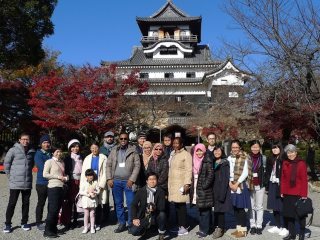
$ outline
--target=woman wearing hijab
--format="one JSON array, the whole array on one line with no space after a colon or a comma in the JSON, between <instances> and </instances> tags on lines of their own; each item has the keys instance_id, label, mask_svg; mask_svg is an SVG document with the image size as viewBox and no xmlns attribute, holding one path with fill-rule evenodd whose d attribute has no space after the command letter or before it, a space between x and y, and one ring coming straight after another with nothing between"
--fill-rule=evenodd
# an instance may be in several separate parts
<instances>
[{"instance_id":1,"label":"woman wearing hijab","mask_svg":"<svg viewBox=\"0 0 320 240\"><path fill-rule=\"evenodd\" d=\"M168 158L164 152L164 149L162 144L160 143L156 143L153 148L152 152L152 156L150 158L147 168L147 172L153 172L157 174L158 178L158 186L162 188L167 196L168 194L168 175L169 167Z\"/></svg>"},{"instance_id":2,"label":"woman wearing hijab","mask_svg":"<svg viewBox=\"0 0 320 240\"><path fill-rule=\"evenodd\" d=\"M146 184L146 175L149 162L152 152L152 143L149 141L145 141L143 144L142 150L142 154L140 156L140 170L138 178L138 182L137 184L139 187L140 188L144 187Z\"/></svg>"},{"instance_id":3,"label":"woman wearing hijab","mask_svg":"<svg viewBox=\"0 0 320 240\"><path fill-rule=\"evenodd\" d=\"M308 192L307 167L305 161L301 159L297 156L297 149L294 145L290 144L285 147L284 151L287 155L287 159L283 163L282 167L280 188L281 196L283 199L283 214L285 227L289 230L289 235L282 239L287 240L296 239L295 220L297 218L300 226L299 240L304 240L305 235L306 217L299 217L296 215L295 206L296 202L301 198L303 199L307 199Z\"/></svg>"},{"instance_id":4,"label":"woman wearing hijab","mask_svg":"<svg viewBox=\"0 0 320 240\"><path fill-rule=\"evenodd\" d=\"M205 238L209 233L211 214L211 210L213 206L213 186L212 188L213 180L213 174L212 161L206 154L206 148L202 143L195 145L193 156L192 181L190 192L190 202L198 207L199 213L199 231L196 233L199 238Z\"/></svg>"}]
</instances>

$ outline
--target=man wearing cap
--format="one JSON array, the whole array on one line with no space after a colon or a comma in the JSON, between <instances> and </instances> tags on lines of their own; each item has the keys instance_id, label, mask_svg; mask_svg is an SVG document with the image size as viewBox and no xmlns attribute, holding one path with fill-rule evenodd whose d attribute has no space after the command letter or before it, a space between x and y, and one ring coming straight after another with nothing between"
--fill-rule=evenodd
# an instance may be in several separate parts
<instances>
[{"instance_id":1,"label":"man wearing cap","mask_svg":"<svg viewBox=\"0 0 320 240\"><path fill-rule=\"evenodd\" d=\"M101 146L99 150L100 152L101 153L107 156L107 157L109 156L112 149L116 144L114 141L114 133L111 131L109 131L104 134L103 143L103 145Z\"/></svg>"},{"instance_id":2,"label":"man wearing cap","mask_svg":"<svg viewBox=\"0 0 320 240\"><path fill-rule=\"evenodd\" d=\"M44 165L47 160L52 158L52 153L50 152L51 148L51 141L49 135L43 135L40 139L40 146L41 148L36 152L35 157L35 164L38 170L37 174L36 187L37 194L38 198L38 200L36 208L36 223L38 230L43 231L44 231L45 227L42 221L44 205L45 205L47 197L47 189L48 181L47 179L43 177L43 173Z\"/></svg>"},{"instance_id":3,"label":"man wearing cap","mask_svg":"<svg viewBox=\"0 0 320 240\"><path fill-rule=\"evenodd\" d=\"M20 134L19 142L14 144L13 148L10 148L5 157L4 166L5 173L7 174L9 181L10 194L9 195L9 200L6 212L6 216L5 227L3 231L5 233L9 233L12 231L11 222L14 212L17 201L21 192L22 198L22 211L21 228L27 231L31 229L31 225L28 223L28 219L30 199L32 186L32 170L34 163L34 150L29 148L30 139L28 134Z\"/></svg>"},{"instance_id":4,"label":"man wearing cap","mask_svg":"<svg viewBox=\"0 0 320 240\"><path fill-rule=\"evenodd\" d=\"M138 142L137 149L137 153L140 155L144 154L143 153L143 145L146 140L146 134L144 132L140 132L138 135L137 142Z\"/></svg>"}]
</instances>

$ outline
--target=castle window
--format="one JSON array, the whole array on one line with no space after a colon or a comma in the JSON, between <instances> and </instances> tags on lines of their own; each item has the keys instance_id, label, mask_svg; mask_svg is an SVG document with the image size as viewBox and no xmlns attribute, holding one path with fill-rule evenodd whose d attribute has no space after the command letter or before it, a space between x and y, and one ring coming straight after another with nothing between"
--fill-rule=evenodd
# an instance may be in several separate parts
<instances>
[{"instance_id":1,"label":"castle window","mask_svg":"<svg viewBox=\"0 0 320 240\"><path fill-rule=\"evenodd\" d=\"M164 76L166 78L174 78L174 74L172 73L165 73Z\"/></svg>"},{"instance_id":2,"label":"castle window","mask_svg":"<svg viewBox=\"0 0 320 240\"><path fill-rule=\"evenodd\" d=\"M149 73L145 73L141 72L140 74L140 78L145 78L143 79L149 78Z\"/></svg>"},{"instance_id":3,"label":"castle window","mask_svg":"<svg viewBox=\"0 0 320 240\"><path fill-rule=\"evenodd\" d=\"M177 47L173 46L167 47L169 48L165 47L162 47L164 46L160 47L160 55L176 55L178 54Z\"/></svg>"},{"instance_id":4,"label":"castle window","mask_svg":"<svg viewBox=\"0 0 320 240\"><path fill-rule=\"evenodd\" d=\"M229 98L238 98L239 96L240 95L236 92L229 92Z\"/></svg>"},{"instance_id":5,"label":"castle window","mask_svg":"<svg viewBox=\"0 0 320 240\"><path fill-rule=\"evenodd\" d=\"M176 96L175 98L176 102L181 102L182 101L182 97L180 96Z\"/></svg>"},{"instance_id":6,"label":"castle window","mask_svg":"<svg viewBox=\"0 0 320 240\"><path fill-rule=\"evenodd\" d=\"M187 78L195 78L195 72L187 72L186 75Z\"/></svg>"}]
</instances>

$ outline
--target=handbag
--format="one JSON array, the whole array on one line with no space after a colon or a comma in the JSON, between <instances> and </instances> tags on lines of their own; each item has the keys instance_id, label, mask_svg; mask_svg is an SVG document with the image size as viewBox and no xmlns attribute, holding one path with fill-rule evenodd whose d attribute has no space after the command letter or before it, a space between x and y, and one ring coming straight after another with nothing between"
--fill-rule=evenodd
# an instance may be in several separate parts
<instances>
[{"instance_id":1,"label":"handbag","mask_svg":"<svg viewBox=\"0 0 320 240\"><path fill-rule=\"evenodd\" d=\"M77 208L77 212L84 212L82 202L82 195L81 195L78 193L75 199L76 207Z\"/></svg>"},{"instance_id":2,"label":"handbag","mask_svg":"<svg viewBox=\"0 0 320 240\"><path fill-rule=\"evenodd\" d=\"M295 209L296 213L299 218L307 217L310 213L311 215L311 217L308 224L307 224L309 227L312 222L313 218L313 213L314 211L312 201L310 198L304 199L300 198L300 200L299 198L295 204Z\"/></svg>"}]
</instances>

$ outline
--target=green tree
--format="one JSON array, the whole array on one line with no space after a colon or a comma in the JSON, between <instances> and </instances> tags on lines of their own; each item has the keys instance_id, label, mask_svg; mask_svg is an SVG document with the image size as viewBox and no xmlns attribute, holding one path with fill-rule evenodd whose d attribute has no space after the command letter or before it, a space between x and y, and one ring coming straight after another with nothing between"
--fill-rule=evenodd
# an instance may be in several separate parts
<instances>
[{"instance_id":1,"label":"green tree","mask_svg":"<svg viewBox=\"0 0 320 240\"><path fill-rule=\"evenodd\" d=\"M13 69L23 68L30 65L37 65L45 56L45 52L42 46L43 38L54 33L54 27L50 19L58 0L23 0L25 1L17 0L0 0L0 68Z\"/></svg>"}]
</instances>

